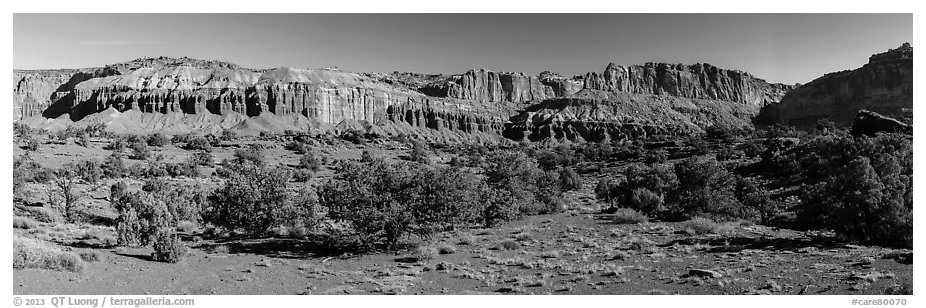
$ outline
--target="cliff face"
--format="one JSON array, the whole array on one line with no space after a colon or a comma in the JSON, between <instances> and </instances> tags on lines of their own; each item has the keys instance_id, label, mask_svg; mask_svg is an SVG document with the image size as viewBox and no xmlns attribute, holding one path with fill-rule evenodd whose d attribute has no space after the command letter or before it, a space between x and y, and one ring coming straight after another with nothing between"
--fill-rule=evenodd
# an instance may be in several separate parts
<instances>
[{"instance_id":1,"label":"cliff face","mask_svg":"<svg viewBox=\"0 0 926 308\"><path fill-rule=\"evenodd\" d=\"M586 89L643 94L668 95L696 99L705 99L720 100L741 103L760 107L765 104L779 101L782 95L789 90L791 86L780 84L770 84L741 71L721 69L707 64L697 64L688 66L680 64L654 63L648 63L642 66L619 66L612 63L601 73L589 73L585 75L583 81Z\"/></svg>"},{"instance_id":2,"label":"cliff face","mask_svg":"<svg viewBox=\"0 0 926 308\"><path fill-rule=\"evenodd\" d=\"M849 126L860 109L865 109L893 117L903 117L912 113L913 93L913 48L906 42L899 48L871 56L868 63L858 69L827 74L791 91L777 104L770 105L762 110L762 117L772 122L808 127L816 124L819 119L827 118L842 126Z\"/></svg>"},{"instance_id":3,"label":"cliff face","mask_svg":"<svg viewBox=\"0 0 926 308\"><path fill-rule=\"evenodd\" d=\"M490 102L504 102L521 103L533 101L540 101L557 96L552 87L543 83L539 77L533 76L527 76L522 73L501 73L481 69L479 70L471 70L461 75L455 75L441 81L431 83L421 88L422 92L435 97L443 97Z\"/></svg>"},{"instance_id":4,"label":"cliff face","mask_svg":"<svg viewBox=\"0 0 926 308\"><path fill-rule=\"evenodd\" d=\"M174 131L189 129L211 130L240 127L251 129L303 129L310 125L340 128L363 127L369 130L391 133L442 134L447 131L459 136L471 134L533 140L557 139L599 141L634 138L649 135L676 135L696 133L711 125L744 126L762 104L777 100L790 86L768 83L743 72L721 69L703 64L689 66L662 64L623 67L611 64L602 72L567 78L548 71L535 76L518 73L494 72L482 69L451 76L411 73L359 74L327 69L280 68L259 70L243 68L227 62L161 57L140 59L99 68L74 70L14 71L14 110L20 119L62 118L77 121L85 118L108 123L123 114L123 123L113 124L124 129L147 125L143 129Z\"/></svg>"},{"instance_id":5,"label":"cliff face","mask_svg":"<svg viewBox=\"0 0 926 308\"><path fill-rule=\"evenodd\" d=\"M158 58L142 59L101 68L54 74L35 71L16 71L15 75L18 81L14 89L14 108L21 118L37 117L56 118L65 115L76 121L111 108L119 112L134 111L145 113L165 114L180 113L192 115L211 114L219 115L240 114L254 117L267 113L279 116L298 114L322 124L336 125L346 121L360 121L375 125L399 122L416 127L466 132L500 132L503 122L511 111L507 105L482 106L474 102L449 98L435 98L401 87L390 85L362 75L332 70L310 70L287 68L264 70L251 70L220 62L189 59Z\"/></svg>"}]
</instances>

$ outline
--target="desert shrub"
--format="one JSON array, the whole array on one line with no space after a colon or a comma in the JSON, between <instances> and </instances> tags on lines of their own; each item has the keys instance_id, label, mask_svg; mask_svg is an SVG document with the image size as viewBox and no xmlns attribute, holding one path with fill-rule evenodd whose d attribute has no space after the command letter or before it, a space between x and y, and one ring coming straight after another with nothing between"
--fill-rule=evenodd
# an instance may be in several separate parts
<instances>
[{"instance_id":1,"label":"desert shrub","mask_svg":"<svg viewBox=\"0 0 926 308\"><path fill-rule=\"evenodd\" d=\"M728 141L741 136L751 134L746 129L736 128L724 125L713 125L705 128L705 136L707 139L711 139Z\"/></svg>"},{"instance_id":2,"label":"desert shrub","mask_svg":"<svg viewBox=\"0 0 926 308\"><path fill-rule=\"evenodd\" d=\"M496 246L497 251L498 250L517 250L521 248L521 244L514 240L505 240L501 242Z\"/></svg>"},{"instance_id":3,"label":"desert shrub","mask_svg":"<svg viewBox=\"0 0 926 308\"><path fill-rule=\"evenodd\" d=\"M96 262L100 261L101 257L100 253L94 250L81 250L78 255L81 259L86 262Z\"/></svg>"},{"instance_id":4,"label":"desert shrub","mask_svg":"<svg viewBox=\"0 0 926 308\"><path fill-rule=\"evenodd\" d=\"M112 138L108 144L104 146L104 149L116 152L120 152L124 150L128 145L128 138L125 136L118 136L113 138Z\"/></svg>"},{"instance_id":5,"label":"desert shrub","mask_svg":"<svg viewBox=\"0 0 926 308\"><path fill-rule=\"evenodd\" d=\"M156 194L145 191L122 193L119 198L111 200L113 207L118 211L119 215L116 220L116 228L119 244L126 246L146 246L152 243L160 230L167 228L172 228L172 223L174 219L168 209L167 203Z\"/></svg>"},{"instance_id":6,"label":"desert shrub","mask_svg":"<svg viewBox=\"0 0 926 308\"><path fill-rule=\"evenodd\" d=\"M648 222L648 217L644 214L638 211L632 209L626 208L622 208L615 211L613 218L614 223L619 224L633 224L644 223Z\"/></svg>"},{"instance_id":7,"label":"desert shrub","mask_svg":"<svg viewBox=\"0 0 926 308\"><path fill-rule=\"evenodd\" d=\"M21 148L27 151L33 151L33 152L38 150L40 146L40 142L35 139L35 137L26 137L21 139L20 142L20 148Z\"/></svg>"},{"instance_id":8,"label":"desert shrub","mask_svg":"<svg viewBox=\"0 0 926 308\"><path fill-rule=\"evenodd\" d=\"M213 156L210 152L204 151L198 151L194 153L189 157L189 162L199 166L212 167L215 165Z\"/></svg>"},{"instance_id":9,"label":"desert shrub","mask_svg":"<svg viewBox=\"0 0 926 308\"><path fill-rule=\"evenodd\" d=\"M305 169L314 172L316 172L320 170L321 163L312 151L307 151L300 157L299 164L299 168Z\"/></svg>"},{"instance_id":10,"label":"desert shrub","mask_svg":"<svg viewBox=\"0 0 926 308\"><path fill-rule=\"evenodd\" d=\"M56 201L52 203L58 212L63 214L68 222L77 222L79 218L81 204L80 193L77 188L77 181L78 177L77 172L72 166L66 166L55 172L55 176L52 181L53 185L51 195Z\"/></svg>"},{"instance_id":11,"label":"desert shrub","mask_svg":"<svg viewBox=\"0 0 926 308\"><path fill-rule=\"evenodd\" d=\"M200 151L211 152L213 149L212 145L209 140L205 137L201 136L190 136L186 141L182 148L186 150L193 151Z\"/></svg>"},{"instance_id":12,"label":"desert shrub","mask_svg":"<svg viewBox=\"0 0 926 308\"><path fill-rule=\"evenodd\" d=\"M36 221L26 217L14 216L13 221L13 228L24 229L32 229L37 228L38 224Z\"/></svg>"},{"instance_id":13,"label":"desert shrub","mask_svg":"<svg viewBox=\"0 0 926 308\"><path fill-rule=\"evenodd\" d=\"M547 149L536 151L533 156L536 158L538 166L545 171L554 170L561 167L570 167L578 163L575 153L567 148L555 148L553 149Z\"/></svg>"},{"instance_id":14,"label":"desert shrub","mask_svg":"<svg viewBox=\"0 0 926 308\"><path fill-rule=\"evenodd\" d=\"M288 142L284 147L286 149L295 152L299 154L303 154L309 151L310 151L310 147L308 145L303 142L295 140Z\"/></svg>"},{"instance_id":15,"label":"desert shrub","mask_svg":"<svg viewBox=\"0 0 926 308\"><path fill-rule=\"evenodd\" d=\"M375 159L375 157L371 151L367 149L366 149L361 153L361 157L360 161L363 162L373 162Z\"/></svg>"},{"instance_id":16,"label":"desert shrub","mask_svg":"<svg viewBox=\"0 0 926 308\"><path fill-rule=\"evenodd\" d=\"M430 164L430 149L426 143L416 140L411 143L411 148L410 157L412 161L425 164Z\"/></svg>"},{"instance_id":17,"label":"desert shrub","mask_svg":"<svg viewBox=\"0 0 926 308\"><path fill-rule=\"evenodd\" d=\"M480 217L478 188L480 183L475 175L456 169L433 169L429 167L389 163L382 160L376 160L369 163L345 162L335 168L335 178L324 184L319 192L321 204L329 210L329 218L349 223L355 232L355 236L361 245L394 248L402 237L409 234L427 238L436 231L445 230L468 221L476 220Z\"/></svg>"},{"instance_id":18,"label":"desert shrub","mask_svg":"<svg viewBox=\"0 0 926 308\"><path fill-rule=\"evenodd\" d=\"M696 157L692 157L675 165L675 172L678 183L678 189L669 195L672 199L666 216L677 219L701 216L722 220L731 220L742 219L753 220L757 219L758 213L756 209L745 206L737 199L734 193L735 183L735 177L714 159L700 159Z\"/></svg>"},{"instance_id":19,"label":"desert shrub","mask_svg":"<svg viewBox=\"0 0 926 308\"><path fill-rule=\"evenodd\" d=\"M232 161L235 165L252 164L256 166L264 166L265 162L265 155L261 147L253 145L245 149L235 149Z\"/></svg>"},{"instance_id":20,"label":"desert shrub","mask_svg":"<svg viewBox=\"0 0 926 308\"><path fill-rule=\"evenodd\" d=\"M682 222L680 226L683 231L689 234L696 235L701 235L718 233L721 229L722 231L721 225L709 219L700 217L695 217L695 218Z\"/></svg>"},{"instance_id":21,"label":"desert shrub","mask_svg":"<svg viewBox=\"0 0 926 308\"><path fill-rule=\"evenodd\" d=\"M184 258L188 251L188 249L178 236L171 233L165 230L161 230L155 237L153 241L153 246L154 252L153 256L155 260L170 263L178 263Z\"/></svg>"},{"instance_id":22,"label":"desert shrub","mask_svg":"<svg viewBox=\"0 0 926 308\"><path fill-rule=\"evenodd\" d=\"M73 253L63 251L49 243L39 240L24 238L16 236L13 240L13 269L35 268L62 271L81 272L86 266L79 256Z\"/></svg>"},{"instance_id":23,"label":"desert shrub","mask_svg":"<svg viewBox=\"0 0 926 308\"><path fill-rule=\"evenodd\" d=\"M751 220L760 222L764 224L769 224L772 220L779 212L779 203L771 198L771 194L768 190L752 179L740 176L736 176L735 188L734 191L736 199L746 207L754 210L759 218Z\"/></svg>"},{"instance_id":24,"label":"desert shrub","mask_svg":"<svg viewBox=\"0 0 926 308\"><path fill-rule=\"evenodd\" d=\"M678 180L671 167L662 165L656 165L648 166L640 164L632 164L625 169L623 178L613 178L601 180L596 187L596 197L601 200L609 203L612 210L622 207L634 206L632 198L634 190L644 188L657 194L665 196L672 191L678 186ZM664 214L662 208L636 208L651 216L658 217ZM654 212L648 212L651 210L657 210Z\"/></svg>"},{"instance_id":25,"label":"desert shrub","mask_svg":"<svg viewBox=\"0 0 926 308\"><path fill-rule=\"evenodd\" d=\"M176 225L183 221L188 221L197 223L202 220L201 214L203 210L207 205L208 199L208 194L201 184L188 185L172 183L162 179L147 180L141 190L150 193L166 203L169 216L168 225Z\"/></svg>"},{"instance_id":26,"label":"desert shrub","mask_svg":"<svg viewBox=\"0 0 926 308\"><path fill-rule=\"evenodd\" d=\"M311 180L314 176L316 174L312 171L307 169L294 169L292 172L292 177L294 181L299 182L307 182Z\"/></svg>"},{"instance_id":27,"label":"desert shrub","mask_svg":"<svg viewBox=\"0 0 926 308\"><path fill-rule=\"evenodd\" d=\"M151 154L146 142L141 142L135 141L130 144L130 148L132 149L132 158L139 160L145 160L149 158Z\"/></svg>"},{"instance_id":28,"label":"desert shrub","mask_svg":"<svg viewBox=\"0 0 926 308\"><path fill-rule=\"evenodd\" d=\"M282 167L267 168L249 164L243 164L231 173L223 186L210 194L208 198L209 202L203 213L204 220L210 224L232 230L237 230L256 235L267 234L271 229L294 219L300 219L299 213L304 213L306 204L294 204L286 188L286 184L292 175Z\"/></svg>"},{"instance_id":29,"label":"desert shrub","mask_svg":"<svg viewBox=\"0 0 926 308\"><path fill-rule=\"evenodd\" d=\"M220 140L225 141L232 141L238 138L237 132L228 129L224 129L221 134L219 138Z\"/></svg>"},{"instance_id":30,"label":"desert shrub","mask_svg":"<svg viewBox=\"0 0 926 308\"><path fill-rule=\"evenodd\" d=\"M103 177L108 178L120 178L124 176L128 171L125 166L122 157L122 155L115 151L106 157L100 167Z\"/></svg>"},{"instance_id":31,"label":"desert shrub","mask_svg":"<svg viewBox=\"0 0 926 308\"><path fill-rule=\"evenodd\" d=\"M582 182L580 176L570 167L565 167L560 169L560 173L561 187L563 191L567 191L578 190L582 188Z\"/></svg>"},{"instance_id":32,"label":"desert shrub","mask_svg":"<svg viewBox=\"0 0 926 308\"><path fill-rule=\"evenodd\" d=\"M687 142L692 149L692 153L695 155L704 155L710 153L710 146L705 140L698 138L690 138Z\"/></svg>"},{"instance_id":33,"label":"desert shrub","mask_svg":"<svg viewBox=\"0 0 926 308\"><path fill-rule=\"evenodd\" d=\"M83 147L88 147L90 143L89 137L87 133L84 133L77 135L75 139L75 144L76 144Z\"/></svg>"},{"instance_id":34,"label":"desert shrub","mask_svg":"<svg viewBox=\"0 0 926 308\"><path fill-rule=\"evenodd\" d=\"M444 243L445 244L442 244L438 245L437 249L439 253L440 254L444 255L445 254L452 254L456 252L456 248L452 245Z\"/></svg>"},{"instance_id":35,"label":"desert shrub","mask_svg":"<svg viewBox=\"0 0 926 308\"><path fill-rule=\"evenodd\" d=\"M172 143L178 146L181 144L185 144L189 142L191 140L195 138L195 135L191 133L184 133L182 134L176 134L171 137L171 143Z\"/></svg>"},{"instance_id":36,"label":"desert shrub","mask_svg":"<svg viewBox=\"0 0 926 308\"><path fill-rule=\"evenodd\" d=\"M454 168L420 168L413 170L415 177L413 184L417 195L408 196L419 199L413 201L411 205L417 220L427 221L426 225L421 226L423 232L430 232L451 229L457 226L482 221L482 205L480 201L481 193L484 189L484 184L474 173Z\"/></svg>"},{"instance_id":37,"label":"desert shrub","mask_svg":"<svg viewBox=\"0 0 926 308\"><path fill-rule=\"evenodd\" d=\"M129 194L128 185L124 181L120 181L110 186L110 201L112 202L121 198Z\"/></svg>"},{"instance_id":38,"label":"desert shrub","mask_svg":"<svg viewBox=\"0 0 926 308\"><path fill-rule=\"evenodd\" d=\"M521 213L526 215L545 214L559 213L565 209L565 200L562 195L562 180L559 172L553 171L549 171L543 172L538 169L539 173L535 179L533 185L537 207L528 206L520 209Z\"/></svg>"},{"instance_id":39,"label":"desert shrub","mask_svg":"<svg viewBox=\"0 0 926 308\"><path fill-rule=\"evenodd\" d=\"M453 156L448 163L451 167L460 168L465 166L465 163L463 159L459 156Z\"/></svg>"},{"instance_id":40,"label":"desert shrub","mask_svg":"<svg viewBox=\"0 0 926 308\"><path fill-rule=\"evenodd\" d=\"M653 150L647 152L643 157L644 163L649 165L665 163L668 159L668 152L664 150Z\"/></svg>"},{"instance_id":41,"label":"desert shrub","mask_svg":"<svg viewBox=\"0 0 926 308\"><path fill-rule=\"evenodd\" d=\"M912 142L907 136L896 134L883 134L876 137L854 137L838 133L814 136L806 142L778 155L769 169L788 177L796 184L800 184L799 196L796 211L798 222L807 227L831 229L845 239L871 244L912 247Z\"/></svg>"},{"instance_id":42,"label":"desert shrub","mask_svg":"<svg viewBox=\"0 0 926 308\"><path fill-rule=\"evenodd\" d=\"M643 187L632 189L629 201L630 208L638 210L644 213L661 213L665 211L664 201L664 197L660 194Z\"/></svg>"},{"instance_id":43,"label":"desert shrub","mask_svg":"<svg viewBox=\"0 0 926 308\"><path fill-rule=\"evenodd\" d=\"M833 229L842 237L868 244L875 244L895 246L912 247L912 202L905 201L905 196L911 188L912 176L902 175L896 162L894 166L885 166L882 170L883 176L878 173L868 158L860 156L834 171L829 180L802 187L802 203L798 212L799 218L819 223L824 227Z\"/></svg>"},{"instance_id":44,"label":"desert shrub","mask_svg":"<svg viewBox=\"0 0 926 308\"><path fill-rule=\"evenodd\" d=\"M581 157L585 161L605 161L611 158L618 151L609 143L602 143L588 142L581 145L574 150L577 157ZM638 143L639 148L642 150L642 143Z\"/></svg>"},{"instance_id":45,"label":"desert shrub","mask_svg":"<svg viewBox=\"0 0 926 308\"><path fill-rule=\"evenodd\" d=\"M192 160L188 159L181 162L175 163L164 163L163 166L166 174L172 177L178 177L182 176L187 177L196 177L200 176L200 171L196 162Z\"/></svg>"},{"instance_id":46,"label":"desert shrub","mask_svg":"<svg viewBox=\"0 0 926 308\"><path fill-rule=\"evenodd\" d=\"M761 157L762 153L766 152L766 148L762 140L749 140L737 146L737 149L741 151L746 157L750 158L754 158Z\"/></svg>"},{"instance_id":47,"label":"desert shrub","mask_svg":"<svg viewBox=\"0 0 926 308\"><path fill-rule=\"evenodd\" d=\"M488 214L492 213L494 217L486 217L487 224L491 221L502 221L514 218L509 215L513 209L515 213L522 212L532 213L537 206L537 189L536 184L537 180L543 172L522 152L500 150L489 153L486 159L484 173L489 187L500 192L491 194L493 201L486 204L490 206Z\"/></svg>"},{"instance_id":48,"label":"desert shrub","mask_svg":"<svg viewBox=\"0 0 926 308\"><path fill-rule=\"evenodd\" d=\"M73 168L75 175L85 182L90 184L94 184L98 182L104 175L101 163L95 160L86 160L73 165L67 165L63 168Z\"/></svg>"},{"instance_id":49,"label":"desert shrub","mask_svg":"<svg viewBox=\"0 0 926 308\"><path fill-rule=\"evenodd\" d=\"M13 173L12 175L14 196L18 197L21 195L24 184L28 182L39 182L37 183L48 182L54 176L52 171L42 167L32 159L28 152L25 154L14 158L13 163Z\"/></svg>"},{"instance_id":50,"label":"desert shrub","mask_svg":"<svg viewBox=\"0 0 926 308\"><path fill-rule=\"evenodd\" d=\"M154 133L147 136L146 141L147 145L157 147L162 147L170 144L172 139L161 133Z\"/></svg>"}]
</instances>

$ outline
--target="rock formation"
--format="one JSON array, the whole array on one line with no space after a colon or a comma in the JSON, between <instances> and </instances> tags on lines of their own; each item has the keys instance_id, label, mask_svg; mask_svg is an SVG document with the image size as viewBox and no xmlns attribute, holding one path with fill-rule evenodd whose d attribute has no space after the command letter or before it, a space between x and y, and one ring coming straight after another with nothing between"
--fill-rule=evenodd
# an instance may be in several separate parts
<instances>
[{"instance_id":1,"label":"rock formation","mask_svg":"<svg viewBox=\"0 0 926 308\"><path fill-rule=\"evenodd\" d=\"M590 72L583 77L584 88L602 91L665 95L696 99L709 99L736 102L760 107L765 104L778 101L792 87L781 84L770 84L747 73L735 70L726 70L706 64L689 65L661 63L648 63L642 66L619 66L612 63L601 73Z\"/></svg>"},{"instance_id":2,"label":"rock formation","mask_svg":"<svg viewBox=\"0 0 926 308\"><path fill-rule=\"evenodd\" d=\"M98 68L70 70L14 71L14 109L19 119L50 119L76 121L89 117L94 121L109 123L121 114L130 123L111 124L118 126L149 125L148 130L180 131L186 129L246 128L251 129L361 128L388 133L416 133L451 132L458 135L475 134L533 140L553 139L603 141L633 138L650 135L674 135L696 133L711 125L744 126L761 105L779 99L790 86L769 83L740 71L720 69L709 65L650 64L624 67L611 64L601 73L592 73L568 78L546 71L536 76L479 69L456 75L405 73L353 73L330 69L298 69L294 68L248 69L230 63L183 58L160 57L139 59ZM201 123L178 123L197 120Z\"/></svg>"},{"instance_id":3,"label":"rock formation","mask_svg":"<svg viewBox=\"0 0 926 308\"><path fill-rule=\"evenodd\" d=\"M862 135L873 136L879 133L904 133L912 136L913 132L912 126L895 119L881 115L877 113L866 110L860 110L853 121L851 130L853 135Z\"/></svg>"},{"instance_id":4,"label":"rock formation","mask_svg":"<svg viewBox=\"0 0 926 308\"><path fill-rule=\"evenodd\" d=\"M789 92L784 97L779 104L772 104L762 110L762 118L772 122L807 127L812 127L820 119L827 118L841 126L849 126L859 110L865 109L894 117L903 117L912 113L913 91L913 50L908 42L898 48L871 56L868 63L858 69L827 74Z\"/></svg>"}]
</instances>

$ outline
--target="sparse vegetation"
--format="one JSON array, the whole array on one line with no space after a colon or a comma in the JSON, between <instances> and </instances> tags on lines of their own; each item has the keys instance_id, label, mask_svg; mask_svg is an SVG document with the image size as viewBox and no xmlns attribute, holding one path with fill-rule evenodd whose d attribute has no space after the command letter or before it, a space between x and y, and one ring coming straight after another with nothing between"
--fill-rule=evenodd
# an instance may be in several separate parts
<instances>
[{"instance_id":1,"label":"sparse vegetation","mask_svg":"<svg viewBox=\"0 0 926 308\"><path fill-rule=\"evenodd\" d=\"M82 272L86 266L79 256L73 253L62 251L51 244L43 241L33 239L18 237L13 238L13 269L35 268L61 271Z\"/></svg>"}]
</instances>

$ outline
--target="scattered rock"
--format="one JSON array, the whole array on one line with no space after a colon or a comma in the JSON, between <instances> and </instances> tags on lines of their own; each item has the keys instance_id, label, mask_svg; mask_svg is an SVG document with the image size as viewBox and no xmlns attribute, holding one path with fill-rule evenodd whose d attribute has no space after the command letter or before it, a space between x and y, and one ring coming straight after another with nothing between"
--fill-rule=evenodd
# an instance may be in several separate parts
<instances>
[{"instance_id":1,"label":"scattered rock","mask_svg":"<svg viewBox=\"0 0 926 308\"><path fill-rule=\"evenodd\" d=\"M716 271L704 269L690 269L687 275L689 277L716 278L720 278L724 276L720 273Z\"/></svg>"}]
</instances>

